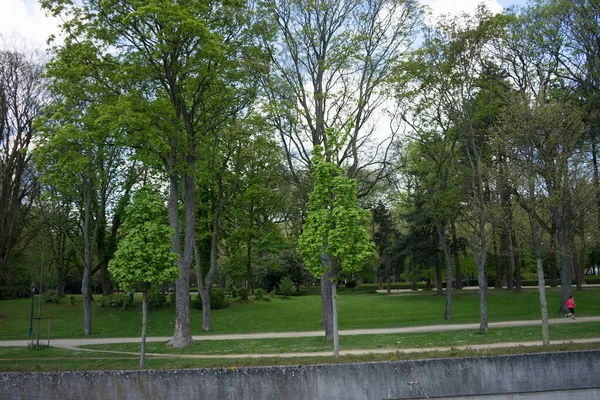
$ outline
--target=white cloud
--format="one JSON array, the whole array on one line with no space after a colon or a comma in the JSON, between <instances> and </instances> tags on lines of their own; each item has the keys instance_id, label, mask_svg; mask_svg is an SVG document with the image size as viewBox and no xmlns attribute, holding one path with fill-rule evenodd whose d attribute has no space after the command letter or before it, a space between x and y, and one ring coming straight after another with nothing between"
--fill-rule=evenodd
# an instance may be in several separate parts
<instances>
[{"instance_id":1,"label":"white cloud","mask_svg":"<svg viewBox=\"0 0 600 400\"><path fill-rule=\"evenodd\" d=\"M60 19L46 16L44 10L42 10L37 0L0 0L0 33L4 38L3 42L1 46L11 45L15 41L20 42L24 41L34 47L41 50L47 47L46 42L49 36L53 34L58 36Z\"/></svg>"},{"instance_id":2,"label":"white cloud","mask_svg":"<svg viewBox=\"0 0 600 400\"><path fill-rule=\"evenodd\" d=\"M503 8L498 0L421 0L421 3L428 6L431 10L433 15L432 16L434 19L442 15L449 14L454 16L463 13L473 14L477 8L479 4L483 3L488 9L494 13L502 12Z\"/></svg>"}]
</instances>

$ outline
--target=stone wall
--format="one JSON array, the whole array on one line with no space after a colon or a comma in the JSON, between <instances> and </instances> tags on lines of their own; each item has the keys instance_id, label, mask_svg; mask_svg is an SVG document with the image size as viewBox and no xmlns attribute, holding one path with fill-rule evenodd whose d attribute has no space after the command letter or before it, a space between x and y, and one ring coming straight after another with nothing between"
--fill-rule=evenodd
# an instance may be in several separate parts
<instances>
[{"instance_id":1,"label":"stone wall","mask_svg":"<svg viewBox=\"0 0 600 400\"><path fill-rule=\"evenodd\" d=\"M519 393L600 388L600 351L579 351L490 357L439 359L408 361L298 366L209 369L127 371L98 371L42 373L0 373L0 399L122 399L128 400L169 399L229 399L234 400L283 399L325 399L329 400L376 399L406 399Z\"/></svg>"}]
</instances>

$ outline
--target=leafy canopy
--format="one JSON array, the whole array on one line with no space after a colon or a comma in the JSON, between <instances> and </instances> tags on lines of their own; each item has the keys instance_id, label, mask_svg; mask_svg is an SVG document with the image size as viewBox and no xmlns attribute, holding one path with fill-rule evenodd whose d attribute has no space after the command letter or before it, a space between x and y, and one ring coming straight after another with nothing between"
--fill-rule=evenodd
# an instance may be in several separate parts
<instances>
[{"instance_id":1,"label":"leafy canopy","mask_svg":"<svg viewBox=\"0 0 600 400\"><path fill-rule=\"evenodd\" d=\"M332 278L336 278L339 272L356 272L361 269L363 261L373 254L373 244L364 225L368 220L369 212L358 207L356 180L348 178L343 169L332 162L325 160L320 146L315 146L312 153L314 188L309 197L307 216L303 226L303 231L299 239L298 250L304 261L309 272L318 279L331 268L325 261L323 257L328 257L332 262Z\"/></svg>"},{"instance_id":2,"label":"leafy canopy","mask_svg":"<svg viewBox=\"0 0 600 400\"><path fill-rule=\"evenodd\" d=\"M124 224L125 236L119 244L113 260L109 263L109 271L117 282L126 290L133 290L135 286L140 284L145 286L175 279L180 272L175 262L180 257L171 251L171 238L173 231L168 225L167 213L163 200L155 190L148 186L144 186L133 196L133 203L129 209Z\"/></svg>"}]
</instances>

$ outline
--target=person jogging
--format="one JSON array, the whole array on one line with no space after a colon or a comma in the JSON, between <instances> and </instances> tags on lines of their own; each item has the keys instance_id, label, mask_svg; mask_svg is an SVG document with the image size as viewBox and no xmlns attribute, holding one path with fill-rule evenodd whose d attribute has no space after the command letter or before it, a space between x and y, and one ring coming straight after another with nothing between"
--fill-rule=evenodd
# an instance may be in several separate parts
<instances>
[{"instance_id":1,"label":"person jogging","mask_svg":"<svg viewBox=\"0 0 600 400\"><path fill-rule=\"evenodd\" d=\"M573 319L575 319L574 315L575 313L575 306L576 306L572 295L570 295L569 298L566 303L568 310L569 308L569 312L566 316L567 318L570 317Z\"/></svg>"}]
</instances>

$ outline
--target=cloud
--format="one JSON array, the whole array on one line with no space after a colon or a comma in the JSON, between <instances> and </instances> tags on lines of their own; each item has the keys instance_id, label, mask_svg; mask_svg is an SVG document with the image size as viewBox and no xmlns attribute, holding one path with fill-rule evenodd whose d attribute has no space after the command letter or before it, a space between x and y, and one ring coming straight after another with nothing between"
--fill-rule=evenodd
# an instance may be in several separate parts
<instances>
[{"instance_id":1,"label":"cloud","mask_svg":"<svg viewBox=\"0 0 600 400\"><path fill-rule=\"evenodd\" d=\"M473 14L477 8L479 4L483 3L488 9L494 13L502 12L503 8L498 0L421 0L421 3L428 6L431 10L433 15L432 16L434 19L442 15L449 14L454 16L463 13Z\"/></svg>"},{"instance_id":2,"label":"cloud","mask_svg":"<svg viewBox=\"0 0 600 400\"><path fill-rule=\"evenodd\" d=\"M41 50L47 47L46 42L49 36L53 34L58 36L60 19L46 16L44 10L42 10L37 0L0 0L0 33L4 39L0 46L10 46L15 44L14 42L20 43L24 42L28 45Z\"/></svg>"}]
</instances>

